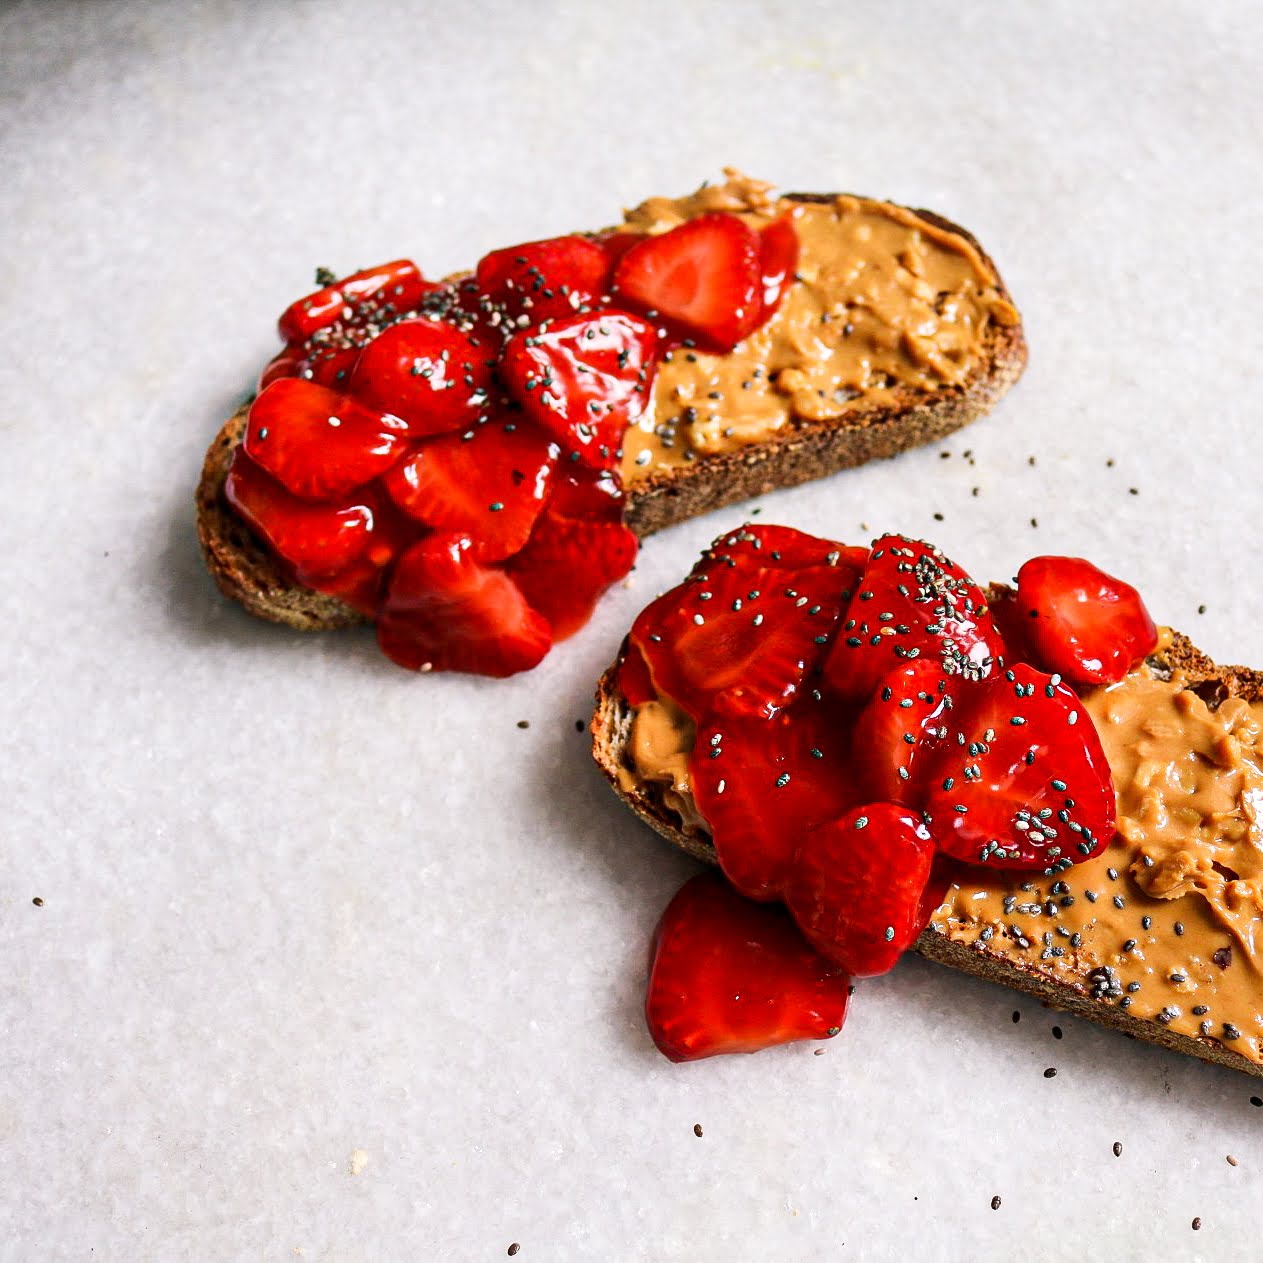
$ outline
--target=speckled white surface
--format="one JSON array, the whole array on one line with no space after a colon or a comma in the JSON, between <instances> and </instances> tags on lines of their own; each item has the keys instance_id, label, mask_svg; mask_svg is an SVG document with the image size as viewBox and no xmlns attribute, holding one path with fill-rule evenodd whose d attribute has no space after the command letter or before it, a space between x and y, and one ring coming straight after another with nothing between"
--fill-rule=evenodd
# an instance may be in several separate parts
<instances>
[{"instance_id":1,"label":"speckled white surface","mask_svg":"<svg viewBox=\"0 0 1263 1263\"><path fill-rule=\"evenodd\" d=\"M630 588L613 592L586 633L511 683L411 677L383 663L365 634L305 638L254 621L216 596L196 554L190 498L204 446L273 347L272 319L321 263L340 269L409 252L439 275L490 247L611 219L646 193L684 191L729 161L792 188L860 190L938 209L974 229L1000 263L1027 319L1033 357L1026 378L996 414L943 447L765 500L762 516L855 540L884 527L932 537L982 577L1005 578L1033 551L1085 552L1140 585L1157 614L1221 657L1263 663L1259 546L1261 240L1256 7L1246 5L638 3L23 3L0 9L0 386L0 502L4 503L0 795L0 1260L416 1260L559 1260L1256 1258L1263 1179L1263 1083L1156 1051L914 959L858 991L848 1029L817 1058L808 1046L675 1068L652 1050L639 1015L647 935L689 865L622 812L588 763L581 734L593 682L637 610L739 511L686 525L649 542Z\"/></svg>"}]
</instances>

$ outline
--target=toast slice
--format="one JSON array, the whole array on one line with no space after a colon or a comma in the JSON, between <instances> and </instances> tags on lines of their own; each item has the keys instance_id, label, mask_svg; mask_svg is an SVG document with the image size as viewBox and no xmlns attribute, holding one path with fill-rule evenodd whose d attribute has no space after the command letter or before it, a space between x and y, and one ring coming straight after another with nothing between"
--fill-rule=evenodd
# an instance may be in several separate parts
<instances>
[{"instance_id":1,"label":"toast slice","mask_svg":"<svg viewBox=\"0 0 1263 1263\"><path fill-rule=\"evenodd\" d=\"M1163 1047L1263 1078L1263 1052L1259 1041L1263 993L1250 935L1236 937L1206 913L1199 893L1176 899L1149 899L1128 868L1133 856L1117 840L1101 858L1067 870L1059 882L1032 874L967 870L913 947L928 959L1035 996L1045 1003ZM616 674L626 646L598 683L591 729L594 759L623 803L660 835L701 861L716 865L716 853L698 817L667 805L672 789L640 778L630 754L633 711L616 686ZM1163 630L1158 648L1133 674L1143 686L1169 685L1191 695L1189 708L1217 713L1234 698L1251 705L1255 735L1263 716L1263 671L1215 664L1180 633ZM1157 978L1175 959L1191 978L1234 985L1236 1005L1225 990L1224 1005L1175 1005L1183 1011L1173 1022L1168 1007L1145 1017L1129 1011L1144 992L1127 977L1144 977L1151 988L1167 980ZM1098 919L1125 916L1140 924L1142 915L1155 925L1150 935L1135 931L1150 962L1132 976L1107 963L1104 949L1093 962L1066 951L1073 934L1090 940ZM984 897L995 916L979 918L963 911ZM1258 859L1241 853L1258 851L1247 838L1236 854L1251 865ZM1127 930L1118 929L1118 941L1105 943L1111 961ZM1009 589L992 588L992 602L1009 598ZM1210 1008L1210 1017L1193 1021L1197 1010ZM1120 822L1124 813L1124 788L1119 784ZM1240 1028L1222 1018L1236 1012ZM1118 783L1119 767L1107 741ZM1134 769L1137 776L1148 775L1142 765ZM1117 898L1128 911L1117 913Z\"/></svg>"},{"instance_id":2,"label":"toast slice","mask_svg":"<svg viewBox=\"0 0 1263 1263\"><path fill-rule=\"evenodd\" d=\"M989 411L1022 373L1028 354L1022 326L998 270L969 232L937 214L844 195L790 194L771 202L765 186L730 173L729 182L673 203L653 198L627 217L637 231L655 231L653 216L665 206L679 219L717 208L767 215L842 204L878 209L930 241L950 243L986 273L995 310L1004 315L985 324L976 353L956 372L928 387L923 380L885 382L882 388L854 394L835 415L811 420L794 413L760 441L734 443L725 450L690 453L690 461L653 459L642 466L625 464L625 522L640 537L731 503L822 477L940 439ZM367 621L342 601L295 586L224 500L223 488L233 452L243 437L246 407L226 421L208 449L196 495L198 533L206 563L221 590L255 615L302 630L327 630ZM773 327L784 313L779 311L768 323Z\"/></svg>"}]
</instances>

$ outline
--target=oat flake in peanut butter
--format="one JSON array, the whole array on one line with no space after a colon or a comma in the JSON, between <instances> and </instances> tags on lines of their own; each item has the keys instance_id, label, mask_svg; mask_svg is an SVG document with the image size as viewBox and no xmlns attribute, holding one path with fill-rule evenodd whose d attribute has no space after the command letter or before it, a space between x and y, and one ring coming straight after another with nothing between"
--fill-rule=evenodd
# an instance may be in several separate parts
<instances>
[{"instance_id":1,"label":"oat flake in peanut butter","mask_svg":"<svg viewBox=\"0 0 1263 1263\"><path fill-rule=\"evenodd\" d=\"M718 356L680 347L657 370L652 407L625 435L622 473L627 486L664 468L767 440L799 420L819 423L868 407L888 405L899 386L929 391L962 383L975 368L990 324L1016 325L1018 312L999 290L995 273L967 238L937 227L900 206L845 195L816 204L771 198L768 185L728 171L729 181L680 199L651 198L626 216L629 230L661 233L698 214L718 210L741 214L756 229L781 215L790 216L801 243L797 274L775 315L730 353Z\"/></svg>"}]
</instances>

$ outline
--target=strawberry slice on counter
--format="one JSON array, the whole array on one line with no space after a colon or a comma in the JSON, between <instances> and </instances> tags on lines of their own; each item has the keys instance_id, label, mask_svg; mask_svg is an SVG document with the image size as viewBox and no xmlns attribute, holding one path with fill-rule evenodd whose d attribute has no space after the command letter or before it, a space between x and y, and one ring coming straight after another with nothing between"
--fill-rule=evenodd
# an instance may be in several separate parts
<instances>
[{"instance_id":1,"label":"strawberry slice on counter","mask_svg":"<svg viewBox=\"0 0 1263 1263\"><path fill-rule=\"evenodd\" d=\"M743 894L756 899L777 898L786 882L796 850L810 829L866 799L867 794L851 766L849 732L832 706L809 695L772 719L707 716L699 722L688 772L696 805L709 826L720 865L730 882Z\"/></svg>"},{"instance_id":2,"label":"strawberry slice on counter","mask_svg":"<svg viewBox=\"0 0 1263 1263\"><path fill-rule=\"evenodd\" d=\"M838 696L857 703L869 698L883 675L902 662L926 656L938 661L945 673L975 680L987 676L1004 652L1002 639L989 613L985 594L971 578L932 545L888 534L875 542L856 591L844 613L825 668L825 679Z\"/></svg>"},{"instance_id":3,"label":"strawberry slice on counter","mask_svg":"<svg viewBox=\"0 0 1263 1263\"><path fill-rule=\"evenodd\" d=\"M277 325L282 339L289 343L305 343L317 333L341 324L372 322L387 323L401 314L413 310L424 294L435 286L425 280L416 265L410 260L401 259L357 272L326 285L291 304L281 315Z\"/></svg>"},{"instance_id":4,"label":"strawberry slice on counter","mask_svg":"<svg viewBox=\"0 0 1263 1263\"><path fill-rule=\"evenodd\" d=\"M456 670L502 678L536 666L553 643L547 619L532 609L512 579L500 570L480 564L469 536L445 533L425 536L405 552L396 564L377 618L377 635L381 650L397 664L415 670Z\"/></svg>"},{"instance_id":5,"label":"strawberry slice on counter","mask_svg":"<svg viewBox=\"0 0 1263 1263\"><path fill-rule=\"evenodd\" d=\"M764 227L759 233L762 289L762 308L759 324L769 318L778 308L786 291L795 278L799 251L798 236L789 217L783 216Z\"/></svg>"},{"instance_id":6,"label":"strawberry slice on counter","mask_svg":"<svg viewBox=\"0 0 1263 1263\"><path fill-rule=\"evenodd\" d=\"M414 437L451 432L474 424L490 401L492 384L486 353L454 326L431 319L411 319L397 322L369 343L359 354L347 387L350 393L370 407L388 410L406 421Z\"/></svg>"},{"instance_id":7,"label":"strawberry slice on counter","mask_svg":"<svg viewBox=\"0 0 1263 1263\"><path fill-rule=\"evenodd\" d=\"M631 638L645 656L657 686L695 717L709 711L729 716L770 716L785 708L798 693L809 670L823 658L856 573L846 562L838 546L794 530L748 526L716 541L696 565L686 581L648 606L634 622Z\"/></svg>"},{"instance_id":8,"label":"strawberry slice on counter","mask_svg":"<svg viewBox=\"0 0 1263 1263\"><path fill-rule=\"evenodd\" d=\"M1157 643L1157 629L1136 588L1104 572L1084 558L1043 556L1030 559L1018 571L1017 616L1023 626L1024 638L1039 665L1078 684L1102 684L1120 681L1135 663L1152 652Z\"/></svg>"},{"instance_id":9,"label":"strawberry slice on counter","mask_svg":"<svg viewBox=\"0 0 1263 1263\"><path fill-rule=\"evenodd\" d=\"M705 873L690 880L669 903L654 934L645 1015L655 1044L672 1062L690 1061L721 1054L750 1053L779 1044L832 1037L842 1029L848 1007L849 978L813 951L780 905L755 903L741 898L717 874Z\"/></svg>"},{"instance_id":10,"label":"strawberry slice on counter","mask_svg":"<svg viewBox=\"0 0 1263 1263\"><path fill-rule=\"evenodd\" d=\"M856 778L864 788L866 798L918 807L923 797L922 771L931 752L948 739L953 729L955 699L963 684L956 678L945 676L940 662L926 657L899 666L882 678L855 721L851 734L851 752Z\"/></svg>"},{"instance_id":11,"label":"strawberry slice on counter","mask_svg":"<svg viewBox=\"0 0 1263 1263\"><path fill-rule=\"evenodd\" d=\"M242 445L249 456L297 497L315 500L340 499L385 471L401 457L410 439L407 422L396 416L367 406L345 394L298 378L282 378L269 385L251 404Z\"/></svg>"},{"instance_id":12,"label":"strawberry slice on counter","mask_svg":"<svg viewBox=\"0 0 1263 1263\"><path fill-rule=\"evenodd\" d=\"M630 572L638 552L638 538L622 521L622 494L615 475L579 469L558 471L553 492L522 551L508 561L506 568L533 607L550 620L554 642L570 637L587 622L599 597L610 585Z\"/></svg>"},{"instance_id":13,"label":"strawberry slice on counter","mask_svg":"<svg viewBox=\"0 0 1263 1263\"><path fill-rule=\"evenodd\" d=\"M957 692L949 739L926 751L917 771L927 789L923 808L937 845L949 856L998 868L1038 868L1049 875L1100 853L1112 840L1115 823L1115 796L1110 768L1092 720L1073 691L1055 675L1048 676L1022 662L983 681L962 683Z\"/></svg>"},{"instance_id":14,"label":"strawberry slice on counter","mask_svg":"<svg viewBox=\"0 0 1263 1263\"><path fill-rule=\"evenodd\" d=\"M235 453L225 482L225 497L245 522L286 562L304 576L309 587L314 576L337 574L366 556L375 540L378 515L373 491L344 501L324 503L300 499L275 480L239 448Z\"/></svg>"},{"instance_id":15,"label":"strawberry slice on counter","mask_svg":"<svg viewBox=\"0 0 1263 1263\"><path fill-rule=\"evenodd\" d=\"M643 320L623 312L608 311L599 315L569 315L551 321L546 327L526 329L515 334L505 346L499 371L507 388L533 420L585 463L597 467L612 467L620 457L624 429L640 418L650 397L657 336L655 329Z\"/></svg>"},{"instance_id":16,"label":"strawberry slice on counter","mask_svg":"<svg viewBox=\"0 0 1263 1263\"><path fill-rule=\"evenodd\" d=\"M605 291L611 261L601 243L579 236L567 236L532 242L493 251L482 258L475 269L478 291L500 310L511 328L522 328L596 307Z\"/></svg>"},{"instance_id":17,"label":"strawberry slice on counter","mask_svg":"<svg viewBox=\"0 0 1263 1263\"><path fill-rule=\"evenodd\" d=\"M423 440L381 480L392 501L410 517L426 526L470 535L475 555L483 561L501 560L517 552L527 541L549 493L558 454L557 446L528 421L497 419L479 424L461 434L442 435Z\"/></svg>"},{"instance_id":18,"label":"strawberry slice on counter","mask_svg":"<svg viewBox=\"0 0 1263 1263\"><path fill-rule=\"evenodd\" d=\"M856 807L839 818L819 826L802 840L784 894L787 907L809 942L822 954L854 976L873 976L888 972L924 927L923 893L930 879L935 847L925 826L915 811L892 803L879 802Z\"/></svg>"},{"instance_id":19,"label":"strawberry slice on counter","mask_svg":"<svg viewBox=\"0 0 1263 1263\"><path fill-rule=\"evenodd\" d=\"M760 236L742 220L731 213L716 211L695 217L660 235L648 236L628 250L613 271L613 291L619 306L628 306L706 350L722 353L730 350L757 327L762 317L764 290Z\"/></svg>"}]
</instances>

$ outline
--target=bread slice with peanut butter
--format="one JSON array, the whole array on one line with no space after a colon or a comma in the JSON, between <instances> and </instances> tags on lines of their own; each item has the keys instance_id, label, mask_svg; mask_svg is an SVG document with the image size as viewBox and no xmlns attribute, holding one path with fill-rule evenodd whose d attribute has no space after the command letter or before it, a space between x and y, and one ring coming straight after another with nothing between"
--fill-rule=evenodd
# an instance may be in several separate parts
<instances>
[{"instance_id":1,"label":"bread slice with peanut butter","mask_svg":"<svg viewBox=\"0 0 1263 1263\"><path fill-rule=\"evenodd\" d=\"M1055 875L962 868L914 948L926 958L1030 994L1046 1003L1163 1047L1263 1077L1263 701L1263 671L1216 665L1181 634L1163 629L1157 649L1120 683L1083 693L1114 773L1119 834L1103 855ZM633 709L616 688L617 661L600 680L591 727L594 758L624 804L659 834L700 860L715 864L715 852L688 790L688 755L692 747L692 722L666 699ZM992 588L992 602L1008 599L1008 589Z\"/></svg>"},{"instance_id":2,"label":"bread slice with peanut butter","mask_svg":"<svg viewBox=\"0 0 1263 1263\"><path fill-rule=\"evenodd\" d=\"M727 181L679 199L652 198L628 214L620 231L657 234L710 210L730 211L759 226L788 214L800 239L799 269L776 314L726 356L681 347L658 366L651 409L625 433L622 461L625 521L640 537L725 505L818 478L940 439L989 411L1021 374L1028 354L1018 311L993 263L969 232L932 212L850 195L790 194L775 198L766 185L729 171ZM244 407L224 424L208 451L196 495L198 532L206 562L219 587L253 614L303 630L324 630L364 621L364 617L338 599L295 586L226 502L223 484L246 423Z\"/></svg>"}]
</instances>

